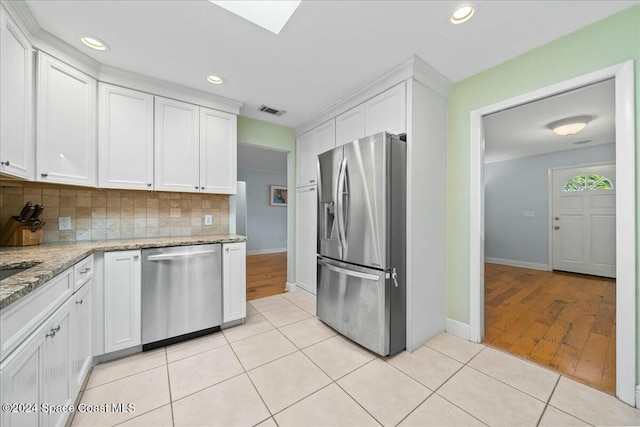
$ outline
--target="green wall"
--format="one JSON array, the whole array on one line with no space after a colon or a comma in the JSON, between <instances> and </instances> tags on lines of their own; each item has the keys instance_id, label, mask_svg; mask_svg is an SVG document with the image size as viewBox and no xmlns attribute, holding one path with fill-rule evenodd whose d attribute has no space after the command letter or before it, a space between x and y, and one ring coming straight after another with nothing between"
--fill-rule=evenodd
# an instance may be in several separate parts
<instances>
[{"instance_id":1,"label":"green wall","mask_svg":"<svg viewBox=\"0 0 640 427\"><path fill-rule=\"evenodd\" d=\"M477 74L456 84L451 91L448 113L447 190L448 194L447 207L448 219L447 230L447 317L469 324L469 250L470 211L469 204L470 126L469 121L470 111L531 91L549 86L572 78L630 60L635 60L636 147L638 142L640 114L640 6L636 5L619 13L574 32L483 72ZM640 163L637 149L636 158L636 169Z\"/></svg>"},{"instance_id":2,"label":"green wall","mask_svg":"<svg viewBox=\"0 0 640 427\"><path fill-rule=\"evenodd\" d=\"M295 187L296 171L295 146L296 148L295 129L247 117L239 116L237 125L238 129L237 139L239 143L251 144L289 152L288 159L288 173L287 178L289 191L288 194L288 204L289 204L287 225L288 231L288 268L287 275L289 283L295 281L294 269L295 261L295 208L296 196Z\"/></svg>"}]
</instances>

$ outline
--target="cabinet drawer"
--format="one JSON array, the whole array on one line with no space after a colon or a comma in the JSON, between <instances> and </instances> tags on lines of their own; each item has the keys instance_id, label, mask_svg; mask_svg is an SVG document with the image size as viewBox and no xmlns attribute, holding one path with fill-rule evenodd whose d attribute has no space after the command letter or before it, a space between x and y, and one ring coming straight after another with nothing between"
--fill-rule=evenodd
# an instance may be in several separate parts
<instances>
[{"instance_id":1,"label":"cabinet drawer","mask_svg":"<svg viewBox=\"0 0 640 427\"><path fill-rule=\"evenodd\" d=\"M21 343L71 295L73 290L73 267L55 277L42 287L20 301L9 306L0 313L0 360L3 360Z\"/></svg>"},{"instance_id":2,"label":"cabinet drawer","mask_svg":"<svg viewBox=\"0 0 640 427\"><path fill-rule=\"evenodd\" d=\"M77 263L74 267L74 283L73 292L75 292L83 286L88 280L92 278L94 274L93 261L93 255L90 256Z\"/></svg>"}]
</instances>

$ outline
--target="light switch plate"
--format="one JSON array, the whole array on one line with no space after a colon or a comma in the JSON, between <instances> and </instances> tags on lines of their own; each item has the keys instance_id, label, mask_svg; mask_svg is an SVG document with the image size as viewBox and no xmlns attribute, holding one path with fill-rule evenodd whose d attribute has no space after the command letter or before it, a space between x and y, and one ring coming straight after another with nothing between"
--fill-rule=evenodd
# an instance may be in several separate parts
<instances>
[{"instance_id":1,"label":"light switch plate","mask_svg":"<svg viewBox=\"0 0 640 427\"><path fill-rule=\"evenodd\" d=\"M60 217L58 218L59 222L59 231L67 231L72 230L71 217Z\"/></svg>"},{"instance_id":2,"label":"light switch plate","mask_svg":"<svg viewBox=\"0 0 640 427\"><path fill-rule=\"evenodd\" d=\"M524 217L533 217L535 216L535 212L533 211L524 211L523 214Z\"/></svg>"},{"instance_id":3,"label":"light switch plate","mask_svg":"<svg viewBox=\"0 0 640 427\"><path fill-rule=\"evenodd\" d=\"M212 225L212 215L205 215L204 218L204 225Z\"/></svg>"}]
</instances>

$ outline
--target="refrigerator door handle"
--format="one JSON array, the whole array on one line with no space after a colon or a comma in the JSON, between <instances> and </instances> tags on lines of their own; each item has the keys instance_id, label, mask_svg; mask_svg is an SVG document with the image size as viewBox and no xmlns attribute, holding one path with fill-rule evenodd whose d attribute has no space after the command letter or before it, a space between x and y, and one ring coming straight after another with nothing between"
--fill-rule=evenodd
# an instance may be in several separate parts
<instances>
[{"instance_id":1,"label":"refrigerator door handle","mask_svg":"<svg viewBox=\"0 0 640 427\"><path fill-rule=\"evenodd\" d=\"M376 281L380 281L380 276L375 274L371 274L350 270L335 266L326 262L322 260L317 261L323 266L328 269L336 272L342 274L368 280Z\"/></svg>"},{"instance_id":2,"label":"refrigerator door handle","mask_svg":"<svg viewBox=\"0 0 640 427\"><path fill-rule=\"evenodd\" d=\"M344 214L344 194L346 174L347 159L343 158L340 165L338 176L336 195L336 213L338 229L338 236L340 247L340 255L342 259L346 256L346 238Z\"/></svg>"}]
</instances>

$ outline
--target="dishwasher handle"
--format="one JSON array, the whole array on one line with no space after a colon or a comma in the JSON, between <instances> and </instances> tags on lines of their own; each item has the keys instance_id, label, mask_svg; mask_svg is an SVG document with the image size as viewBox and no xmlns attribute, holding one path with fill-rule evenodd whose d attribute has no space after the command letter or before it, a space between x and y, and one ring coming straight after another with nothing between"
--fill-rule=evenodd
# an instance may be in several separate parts
<instances>
[{"instance_id":1,"label":"dishwasher handle","mask_svg":"<svg viewBox=\"0 0 640 427\"><path fill-rule=\"evenodd\" d=\"M189 252L179 253L165 254L151 255L146 259L149 261L160 261L180 259L184 258L200 256L206 255L213 254L217 252L216 250L206 250L208 251Z\"/></svg>"}]
</instances>

